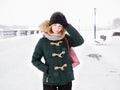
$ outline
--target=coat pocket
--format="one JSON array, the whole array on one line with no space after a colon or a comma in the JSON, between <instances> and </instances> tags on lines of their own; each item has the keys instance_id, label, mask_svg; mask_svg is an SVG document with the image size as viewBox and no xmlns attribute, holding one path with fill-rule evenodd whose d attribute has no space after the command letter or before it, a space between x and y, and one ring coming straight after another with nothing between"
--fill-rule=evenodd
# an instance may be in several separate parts
<instances>
[{"instance_id":1,"label":"coat pocket","mask_svg":"<svg viewBox=\"0 0 120 90\"><path fill-rule=\"evenodd\" d=\"M59 78L59 73L60 72L56 71L51 73L48 75L48 82L53 83L58 83L59 81L60 76Z\"/></svg>"}]
</instances>

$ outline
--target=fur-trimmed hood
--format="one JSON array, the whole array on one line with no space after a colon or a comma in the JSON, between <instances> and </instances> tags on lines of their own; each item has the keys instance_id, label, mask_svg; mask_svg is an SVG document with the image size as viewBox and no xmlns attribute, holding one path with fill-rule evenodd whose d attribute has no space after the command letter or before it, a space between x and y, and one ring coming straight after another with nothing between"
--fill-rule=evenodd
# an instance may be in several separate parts
<instances>
[{"instance_id":1,"label":"fur-trimmed hood","mask_svg":"<svg viewBox=\"0 0 120 90\"><path fill-rule=\"evenodd\" d=\"M42 32L49 32L50 25L49 24L49 20L46 20L42 22L39 26L39 27ZM64 28L63 32L65 33L66 29Z\"/></svg>"},{"instance_id":2,"label":"fur-trimmed hood","mask_svg":"<svg viewBox=\"0 0 120 90\"><path fill-rule=\"evenodd\" d=\"M39 26L39 27L42 32L48 32L49 28L49 20L46 20L42 22Z\"/></svg>"}]
</instances>

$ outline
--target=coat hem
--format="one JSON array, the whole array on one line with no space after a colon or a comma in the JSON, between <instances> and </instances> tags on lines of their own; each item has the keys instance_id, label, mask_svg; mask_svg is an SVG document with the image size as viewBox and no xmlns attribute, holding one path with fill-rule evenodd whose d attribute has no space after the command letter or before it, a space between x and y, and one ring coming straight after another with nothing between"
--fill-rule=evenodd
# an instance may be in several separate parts
<instances>
[{"instance_id":1,"label":"coat hem","mask_svg":"<svg viewBox=\"0 0 120 90\"><path fill-rule=\"evenodd\" d=\"M63 85L69 83L67 82L71 82L75 79L71 80L61 83L62 82L58 83L49 83L43 82L44 85Z\"/></svg>"}]
</instances>

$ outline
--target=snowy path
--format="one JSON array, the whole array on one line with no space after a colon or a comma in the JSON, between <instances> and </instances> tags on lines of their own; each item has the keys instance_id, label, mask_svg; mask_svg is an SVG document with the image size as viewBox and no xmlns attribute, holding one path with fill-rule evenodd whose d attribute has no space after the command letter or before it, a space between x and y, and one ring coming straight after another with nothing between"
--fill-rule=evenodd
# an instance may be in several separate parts
<instances>
[{"instance_id":1,"label":"snowy path","mask_svg":"<svg viewBox=\"0 0 120 90\"><path fill-rule=\"evenodd\" d=\"M1 40L0 43L0 90L42 90L42 72L38 71L31 63L31 58L34 47L39 38L39 36L29 36L25 37L19 37L6 40ZM78 67L74 69L75 76L75 80L73 82L73 90L120 90L120 85L119 87L120 79L120 68L119 63L120 61L118 61L120 57L117 51L116 55L114 52L109 52L112 51L113 51L113 49L109 47L103 46L96 46L92 44L86 44L86 42L83 46L76 48L75 49L79 57L81 63ZM96 53L101 55L101 57L99 59L94 57L90 57L87 55L92 54L96 54ZM120 48L115 47L114 50L120 50ZM112 63L112 59L114 58L114 63Z\"/></svg>"},{"instance_id":2,"label":"snowy path","mask_svg":"<svg viewBox=\"0 0 120 90\"><path fill-rule=\"evenodd\" d=\"M83 52L81 53L79 58L81 59L81 66L78 67L76 71L75 69L76 74L74 75L76 75L76 79L74 84L74 87L77 88L72 90L120 90L120 85L119 87L120 79L120 66L118 67L114 61L115 59L112 58L115 58L113 53L111 54L108 48L109 47L104 47L104 50L102 50L102 47L97 47L94 45L90 45L86 44L86 45L81 47L80 50L81 51ZM93 57L87 57L89 56L86 56L90 54L99 54L102 56L100 57L98 58L100 59ZM111 60L111 61L108 61L110 58L113 59L113 61ZM111 63L111 62L112 61L113 62L115 63ZM120 64L119 62L120 62L119 60L118 64ZM119 57L120 59L120 56Z\"/></svg>"}]
</instances>

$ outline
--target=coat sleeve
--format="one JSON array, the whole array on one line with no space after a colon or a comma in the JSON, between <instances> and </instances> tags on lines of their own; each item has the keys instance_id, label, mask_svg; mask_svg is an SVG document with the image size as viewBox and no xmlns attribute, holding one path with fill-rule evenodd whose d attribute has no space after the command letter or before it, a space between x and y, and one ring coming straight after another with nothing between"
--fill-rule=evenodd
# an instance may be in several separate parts
<instances>
[{"instance_id":1,"label":"coat sleeve","mask_svg":"<svg viewBox=\"0 0 120 90\"><path fill-rule=\"evenodd\" d=\"M49 66L45 65L46 64L42 62L41 59L43 55L43 49L41 43L42 43L41 39L40 39L35 48L32 56L32 61L31 61L33 65L39 69L40 70L46 73L47 73L48 67Z\"/></svg>"},{"instance_id":2,"label":"coat sleeve","mask_svg":"<svg viewBox=\"0 0 120 90\"><path fill-rule=\"evenodd\" d=\"M66 36L69 42L70 46L75 47L80 45L84 43L84 39L83 38L77 30L70 24L66 27L66 29L69 34L69 35Z\"/></svg>"}]
</instances>

